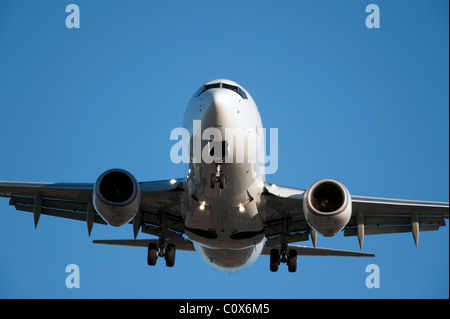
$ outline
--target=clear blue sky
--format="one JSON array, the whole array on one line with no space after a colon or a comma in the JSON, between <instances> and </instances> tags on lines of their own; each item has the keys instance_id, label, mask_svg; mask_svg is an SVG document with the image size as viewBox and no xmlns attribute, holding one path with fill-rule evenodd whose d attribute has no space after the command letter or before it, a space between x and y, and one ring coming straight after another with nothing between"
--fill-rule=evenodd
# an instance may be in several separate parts
<instances>
[{"instance_id":1,"label":"clear blue sky","mask_svg":"<svg viewBox=\"0 0 450 319\"><path fill-rule=\"evenodd\" d=\"M170 130L181 125L185 106L193 93L202 83L217 78L229 78L243 85L257 102L265 128L279 128L279 170L267 181L304 189L320 178L335 178L346 185L351 194L408 199L448 201L449 187L449 5L448 1L217 1L22 1L2 0L0 6L0 180L64 182L94 182L103 171L115 167L128 169L140 182L184 176L185 167L170 162ZM375 253L376 259L300 257L298 272L291 275L283 265L278 273L270 273L267 258L262 258L239 274L229 275L213 270L196 253L178 253L175 267L169 270L162 261L153 269L146 265L146 249L92 245L92 239L133 238L131 225L118 228L96 225L88 238L86 223L43 216L36 231L31 214L15 211L5 199L0 199L0 297L53 298L431 298L449 298L449 227L420 234L419 247L415 247L411 234L366 236L363 250ZM318 246L359 251L357 239L340 234L333 238L318 237ZM376 30L365 27L365 8L371 2L380 6L381 28ZM78 3L81 13L81 29L67 29L65 7L70 3ZM365 288L366 265L376 263L381 273L379 290ZM78 264L81 274L80 289L66 289L67 264Z\"/></svg>"}]
</instances>

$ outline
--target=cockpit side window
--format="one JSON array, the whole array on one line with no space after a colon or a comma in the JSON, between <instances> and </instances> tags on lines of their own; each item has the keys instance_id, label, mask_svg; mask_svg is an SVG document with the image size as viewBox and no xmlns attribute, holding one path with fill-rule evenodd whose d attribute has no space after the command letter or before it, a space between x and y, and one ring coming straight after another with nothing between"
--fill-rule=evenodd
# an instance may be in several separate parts
<instances>
[{"instance_id":1,"label":"cockpit side window","mask_svg":"<svg viewBox=\"0 0 450 319\"><path fill-rule=\"evenodd\" d=\"M239 87L239 92L238 92L241 96L242 98L247 99L248 99L246 93L240 88Z\"/></svg>"}]
</instances>

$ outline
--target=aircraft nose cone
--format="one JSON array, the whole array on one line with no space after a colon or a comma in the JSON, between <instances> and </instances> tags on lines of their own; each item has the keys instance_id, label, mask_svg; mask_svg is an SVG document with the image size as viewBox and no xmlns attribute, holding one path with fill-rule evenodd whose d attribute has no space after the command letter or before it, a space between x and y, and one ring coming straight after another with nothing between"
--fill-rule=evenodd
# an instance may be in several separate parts
<instances>
[{"instance_id":1,"label":"aircraft nose cone","mask_svg":"<svg viewBox=\"0 0 450 319\"><path fill-rule=\"evenodd\" d=\"M216 118L217 123L215 123L220 125L219 121L220 122L224 120L223 119L226 115L226 114L229 110L228 106L227 105L227 93L222 90L217 90L211 93L211 103L208 110L208 112L209 110L212 116Z\"/></svg>"},{"instance_id":2,"label":"aircraft nose cone","mask_svg":"<svg viewBox=\"0 0 450 319\"><path fill-rule=\"evenodd\" d=\"M215 127L221 129L232 128L236 125L235 121L235 117L232 110L233 101L228 94L229 93L223 90L220 89L209 92L211 97L209 106L205 113L203 120L202 127Z\"/></svg>"}]
</instances>

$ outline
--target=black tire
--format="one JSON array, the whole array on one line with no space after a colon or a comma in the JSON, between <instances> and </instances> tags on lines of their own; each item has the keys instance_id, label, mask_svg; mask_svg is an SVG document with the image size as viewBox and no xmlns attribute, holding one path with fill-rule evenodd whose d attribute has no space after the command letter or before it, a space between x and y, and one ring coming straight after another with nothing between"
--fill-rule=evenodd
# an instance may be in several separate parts
<instances>
[{"instance_id":1,"label":"black tire","mask_svg":"<svg viewBox=\"0 0 450 319\"><path fill-rule=\"evenodd\" d=\"M272 249L270 252L270 271L273 272L277 272L280 263L279 254L279 250L277 249Z\"/></svg>"},{"instance_id":2,"label":"black tire","mask_svg":"<svg viewBox=\"0 0 450 319\"><path fill-rule=\"evenodd\" d=\"M291 272L296 272L297 268L297 251L295 250L290 250L288 254L288 271Z\"/></svg>"},{"instance_id":3,"label":"black tire","mask_svg":"<svg viewBox=\"0 0 450 319\"><path fill-rule=\"evenodd\" d=\"M175 245L171 244L168 244L166 248L165 253L166 266L169 267L173 267L175 263L175 257L176 249Z\"/></svg>"},{"instance_id":4,"label":"black tire","mask_svg":"<svg viewBox=\"0 0 450 319\"><path fill-rule=\"evenodd\" d=\"M147 261L149 266L155 266L157 261L158 255L158 249L156 243L150 243L148 247L148 256Z\"/></svg>"},{"instance_id":5,"label":"black tire","mask_svg":"<svg viewBox=\"0 0 450 319\"><path fill-rule=\"evenodd\" d=\"M215 188L215 174L211 174L210 185L212 190L213 189Z\"/></svg>"},{"instance_id":6,"label":"black tire","mask_svg":"<svg viewBox=\"0 0 450 319\"><path fill-rule=\"evenodd\" d=\"M220 189L223 189L225 184L225 176L224 174L220 174L219 185L220 185Z\"/></svg>"}]
</instances>

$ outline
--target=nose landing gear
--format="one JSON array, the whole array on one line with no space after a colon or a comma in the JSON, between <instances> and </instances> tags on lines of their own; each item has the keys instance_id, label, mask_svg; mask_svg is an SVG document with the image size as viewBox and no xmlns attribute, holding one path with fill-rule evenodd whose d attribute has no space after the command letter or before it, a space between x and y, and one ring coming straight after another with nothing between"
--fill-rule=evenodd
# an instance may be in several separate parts
<instances>
[{"instance_id":1,"label":"nose landing gear","mask_svg":"<svg viewBox=\"0 0 450 319\"><path fill-rule=\"evenodd\" d=\"M217 164L216 171L216 173L211 174L210 183L211 188L214 189L215 187L215 183L219 183L220 190L221 189L223 189L225 184L225 176L222 171L221 166L220 164Z\"/></svg>"}]
</instances>

